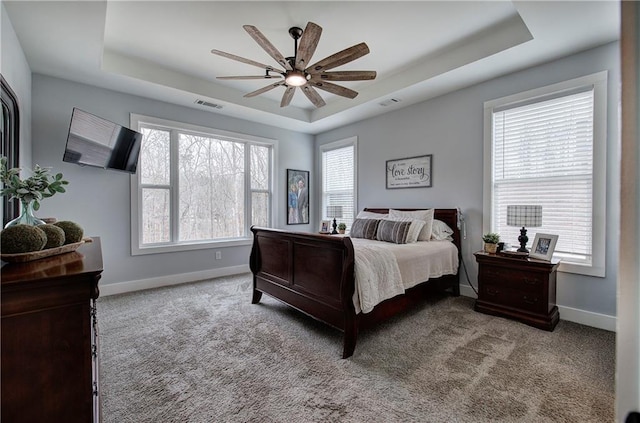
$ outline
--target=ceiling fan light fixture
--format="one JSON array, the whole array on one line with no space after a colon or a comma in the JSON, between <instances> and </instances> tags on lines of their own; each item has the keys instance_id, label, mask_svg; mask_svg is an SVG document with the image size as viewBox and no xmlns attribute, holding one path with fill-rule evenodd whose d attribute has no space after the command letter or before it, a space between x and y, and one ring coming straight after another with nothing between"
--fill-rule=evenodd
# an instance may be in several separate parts
<instances>
[{"instance_id":1,"label":"ceiling fan light fixture","mask_svg":"<svg viewBox=\"0 0 640 423\"><path fill-rule=\"evenodd\" d=\"M307 79L304 73L300 71L290 71L287 75L285 79L286 84L290 86L294 86L297 87L305 85L307 83Z\"/></svg>"},{"instance_id":2,"label":"ceiling fan light fixture","mask_svg":"<svg viewBox=\"0 0 640 423\"><path fill-rule=\"evenodd\" d=\"M308 65L317 47L322 31L321 26L309 21L303 31L300 27L293 27L289 29L289 34L294 40L294 55L286 58L277 49L254 25L242 25L245 30L264 51L283 67L284 71L279 70L271 66L215 49L211 53L240 62L261 68L266 72L262 76L218 76L217 79L236 80L271 79L285 77L277 82L246 94L243 97L253 97L281 86L286 88L279 107L285 107L290 104L296 88L300 88L313 105L319 108L327 105L315 89L318 88L332 94L352 99L359 94L355 91L328 81L360 81L376 79L376 71L342 71L326 72L326 71L351 62L369 53L369 47L363 42L352 46L325 58L310 66ZM279 73L271 76L270 72Z\"/></svg>"}]
</instances>

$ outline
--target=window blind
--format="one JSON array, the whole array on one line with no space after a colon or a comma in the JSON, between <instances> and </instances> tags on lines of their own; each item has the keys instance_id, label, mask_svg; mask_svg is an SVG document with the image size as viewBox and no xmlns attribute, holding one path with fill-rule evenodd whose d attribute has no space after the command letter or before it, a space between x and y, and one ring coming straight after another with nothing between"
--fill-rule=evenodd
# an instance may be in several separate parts
<instances>
[{"instance_id":1,"label":"window blind","mask_svg":"<svg viewBox=\"0 0 640 423\"><path fill-rule=\"evenodd\" d=\"M322 206L322 215L324 220L328 220L327 213L327 206L342 206L342 218L337 218L337 222L345 222L349 228L354 218L354 145L323 151L322 156L322 168L323 182L322 193L323 197Z\"/></svg>"},{"instance_id":2,"label":"window blind","mask_svg":"<svg viewBox=\"0 0 640 423\"><path fill-rule=\"evenodd\" d=\"M522 204L542 205L542 227L528 228L530 245L536 232L560 235L554 254L569 262L590 264L592 256L593 196L593 132L594 94L593 89L547 100L493 112L493 226L505 242L516 244L520 228L505 225L507 205Z\"/></svg>"}]
</instances>

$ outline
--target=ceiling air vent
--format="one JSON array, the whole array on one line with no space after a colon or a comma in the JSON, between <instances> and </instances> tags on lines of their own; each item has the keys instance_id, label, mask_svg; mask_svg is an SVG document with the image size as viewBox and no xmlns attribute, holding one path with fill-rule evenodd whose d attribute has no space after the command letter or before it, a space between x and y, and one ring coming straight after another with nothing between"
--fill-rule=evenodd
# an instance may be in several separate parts
<instances>
[{"instance_id":1,"label":"ceiling air vent","mask_svg":"<svg viewBox=\"0 0 640 423\"><path fill-rule=\"evenodd\" d=\"M223 106L218 104L213 103L203 100L198 99L194 102L197 104L213 108L218 109L222 109Z\"/></svg>"},{"instance_id":2,"label":"ceiling air vent","mask_svg":"<svg viewBox=\"0 0 640 423\"><path fill-rule=\"evenodd\" d=\"M401 99L391 98L386 100L385 100L378 104L381 106L385 107L401 102Z\"/></svg>"}]
</instances>

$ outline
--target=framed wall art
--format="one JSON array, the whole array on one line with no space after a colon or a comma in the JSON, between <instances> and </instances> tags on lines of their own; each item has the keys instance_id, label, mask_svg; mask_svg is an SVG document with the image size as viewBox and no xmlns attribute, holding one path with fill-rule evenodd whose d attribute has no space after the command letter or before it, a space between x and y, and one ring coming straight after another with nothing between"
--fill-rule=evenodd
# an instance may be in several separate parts
<instances>
[{"instance_id":1,"label":"framed wall art","mask_svg":"<svg viewBox=\"0 0 640 423\"><path fill-rule=\"evenodd\" d=\"M432 186L432 155L419 156L392 160L386 160L386 189L411 188L423 188Z\"/></svg>"},{"instance_id":2,"label":"framed wall art","mask_svg":"<svg viewBox=\"0 0 640 423\"><path fill-rule=\"evenodd\" d=\"M558 238L558 235L536 233L529 255L530 257L550 261L553 255Z\"/></svg>"},{"instance_id":3,"label":"framed wall art","mask_svg":"<svg viewBox=\"0 0 640 423\"><path fill-rule=\"evenodd\" d=\"M287 169L286 182L287 180L287 225L304 224L309 224L309 195L308 191L309 181L309 171L289 169Z\"/></svg>"}]
</instances>

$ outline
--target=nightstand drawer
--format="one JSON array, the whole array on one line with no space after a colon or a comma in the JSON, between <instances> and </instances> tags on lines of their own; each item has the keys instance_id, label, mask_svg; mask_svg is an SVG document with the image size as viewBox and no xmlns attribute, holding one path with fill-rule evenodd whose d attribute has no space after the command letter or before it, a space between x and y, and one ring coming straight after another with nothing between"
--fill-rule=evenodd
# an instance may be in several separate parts
<instances>
[{"instance_id":1,"label":"nightstand drawer","mask_svg":"<svg viewBox=\"0 0 640 423\"><path fill-rule=\"evenodd\" d=\"M533 292L540 293L544 287L545 279L544 275L534 272L530 272L494 266L483 266L480 270L480 277L484 283L489 283L495 285L499 285L505 288L511 288L529 292Z\"/></svg>"},{"instance_id":2,"label":"nightstand drawer","mask_svg":"<svg viewBox=\"0 0 640 423\"><path fill-rule=\"evenodd\" d=\"M486 283L482 285L479 298L484 301L505 307L509 307L517 309L524 310L535 313L548 313L548 301L539 293L524 292L521 290L509 288L501 284Z\"/></svg>"}]
</instances>

